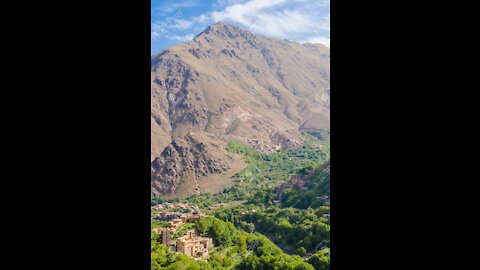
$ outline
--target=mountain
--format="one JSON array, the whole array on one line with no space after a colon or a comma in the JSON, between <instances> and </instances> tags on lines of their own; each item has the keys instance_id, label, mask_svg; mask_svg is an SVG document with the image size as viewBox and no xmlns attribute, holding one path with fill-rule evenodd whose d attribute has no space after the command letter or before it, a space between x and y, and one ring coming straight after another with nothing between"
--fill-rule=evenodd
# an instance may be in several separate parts
<instances>
[{"instance_id":1,"label":"mountain","mask_svg":"<svg viewBox=\"0 0 480 270\"><path fill-rule=\"evenodd\" d=\"M329 129L330 123L330 51L328 47L318 44L303 44L264 37L225 23L215 23L190 41L170 48L152 57L151 62L151 140L152 196L181 197L204 192L217 192L231 185L229 177L245 166L241 158L225 151L226 141L236 141L263 152L301 147L300 133L301 129Z\"/></svg>"}]
</instances>

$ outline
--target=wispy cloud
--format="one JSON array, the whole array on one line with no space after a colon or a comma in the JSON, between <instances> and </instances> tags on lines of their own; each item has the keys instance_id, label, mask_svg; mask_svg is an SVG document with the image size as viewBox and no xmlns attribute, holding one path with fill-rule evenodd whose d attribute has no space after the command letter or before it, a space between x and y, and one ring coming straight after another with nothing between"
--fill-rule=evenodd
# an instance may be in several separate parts
<instances>
[{"instance_id":1,"label":"wispy cloud","mask_svg":"<svg viewBox=\"0 0 480 270\"><path fill-rule=\"evenodd\" d=\"M189 34L185 35L179 35L167 34L165 37L171 40L180 41L178 42L183 42L191 40L194 38L194 35Z\"/></svg>"},{"instance_id":2,"label":"wispy cloud","mask_svg":"<svg viewBox=\"0 0 480 270\"><path fill-rule=\"evenodd\" d=\"M246 2L249 0L216 0L213 6L223 8L223 7L232 5Z\"/></svg>"},{"instance_id":3,"label":"wispy cloud","mask_svg":"<svg viewBox=\"0 0 480 270\"><path fill-rule=\"evenodd\" d=\"M256 20L251 23L262 27L257 27L260 33L276 37L287 38L292 34L305 33L310 31L315 25L314 20L304 13L300 11L296 10L284 10L282 11L267 13L266 12L257 14Z\"/></svg>"},{"instance_id":4,"label":"wispy cloud","mask_svg":"<svg viewBox=\"0 0 480 270\"><path fill-rule=\"evenodd\" d=\"M330 47L330 37L320 36L315 36L317 37L312 37L305 40L301 43L319 43L324 45L328 47Z\"/></svg>"},{"instance_id":5,"label":"wispy cloud","mask_svg":"<svg viewBox=\"0 0 480 270\"><path fill-rule=\"evenodd\" d=\"M215 11L210 14L212 21L224 21L236 23L253 30L255 32L269 36L280 38L291 39L297 41L305 38L305 35L322 35L329 31L330 24L329 17L329 0L315 0L311 1L297 0L292 0L288 1L282 0L252 0L247 2L237 3L227 6L222 11Z\"/></svg>"},{"instance_id":6,"label":"wispy cloud","mask_svg":"<svg viewBox=\"0 0 480 270\"><path fill-rule=\"evenodd\" d=\"M212 12L211 15L214 21L231 20L243 24L250 24L255 17L260 11L267 8L272 7L281 3L285 2L285 0L253 0L248 2L240 4L235 4L228 6L223 10L218 12Z\"/></svg>"},{"instance_id":7,"label":"wispy cloud","mask_svg":"<svg viewBox=\"0 0 480 270\"><path fill-rule=\"evenodd\" d=\"M183 11L184 10L180 9L172 16L170 16L160 21L154 22L151 25L151 40L155 40L159 38L163 35L170 32L168 31L173 28L180 29L185 29L191 27L189 26L187 21L181 19L184 15L183 16Z\"/></svg>"},{"instance_id":8,"label":"wispy cloud","mask_svg":"<svg viewBox=\"0 0 480 270\"><path fill-rule=\"evenodd\" d=\"M193 37L210 24L220 21L235 24L258 34L300 42L320 43L330 46L330 0L212 0L209 8L205 8L205 2L197 0L174 1L163 2L151 10L168 14L154 18L152 11L152 18L157 21L152 21L152 40L162 41L160 40L183 41L188 40L187 37ZM174 12L183 8L188 8L188 12L169 26L167 31L158 29L166 28L161 21ZM204 6L194 9L190 8L201 4ZM152 0L152 8L155 2L160 0ZM195 9L201 9L197 14Z\"/></svg>"},{"instance_id":9,"label":"wispy cloud","mask_svg":"<svg viewBox=\"0 0 480 270\"><path fill-rule=\"evenodd\" d=\"M194 22L195 21L189 20L181 19L177 21L176 24L172 25L172 28L175 29L183 30L186 29L190 29L192 26Z\"/></svg>"},{"instance_id":10,"label":"wispy cloud","mask_svg":"<svg viewBox=\"0 0 480 270\"><path fill-rule=\"evenodd\" d=\"M157 15L162 16L170 13L179 9L192 7L196 6L200 3L199 2L195 0L175 1L163 1L153 0L152 3L152 7L151 11L152 15Z\"/></svg>"}]
</instances>

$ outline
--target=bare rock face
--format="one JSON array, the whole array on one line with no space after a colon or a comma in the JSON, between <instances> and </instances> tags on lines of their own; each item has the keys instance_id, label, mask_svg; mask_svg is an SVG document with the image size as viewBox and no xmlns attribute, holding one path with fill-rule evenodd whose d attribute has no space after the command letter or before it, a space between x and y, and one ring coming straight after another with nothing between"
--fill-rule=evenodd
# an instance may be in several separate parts
<instances>
[{"instance_id":1,"label":"bare rock face","mask_svg":"<svg viewBox=\"0 0 480 270\"><path fill-rule=\"evenodd\" d=\"M223 173L242 167L240 159L229 158L225 148L227 141L234 140L264 152L300 147L299 130L303 128L329 128L330 122L329 106L330 102L330 49L320 44L301 44L262 37L228 24L217 23L210 26L191 41L170 48L153 57L151 71L151 126L152 194L166 196L181 196L201 192L216 192L205 184L210 181L221 187L227 187L230 181Z\"/></svg>"},{"instance_id":2,"label":"bare rock face","mask_svg":"<svg viewBox=\"0 0 480 270\"><path fill-rule=\"evenodd\" d=\"M227 179L219 185L214 181L207 179L212 175L220 175L227 178L231 177L239 168L245 165L239 156L225 152L226 143L222 141L218 141L212 136L194 133L189 133L185 137L174 140L164 150L159 157L155 158L151 167L152 193L157 196L171 197L172 195L177 196L185 196L195 194L202 192L218 192L230 184Z\"/></svg>"}]
</instances>

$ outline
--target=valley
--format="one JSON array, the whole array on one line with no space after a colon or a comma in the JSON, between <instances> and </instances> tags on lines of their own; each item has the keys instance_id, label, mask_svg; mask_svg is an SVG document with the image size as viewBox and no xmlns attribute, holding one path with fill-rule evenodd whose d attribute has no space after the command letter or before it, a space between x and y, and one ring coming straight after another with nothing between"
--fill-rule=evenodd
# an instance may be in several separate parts
<instances>
[{"instance_id":1,"label":"valley","mask_svg":"<svg viewBox=\"0 0 480 270\"><path fill-rule=\"evenodd\" d=\"M199 269L254 269L251 264L259 258L268 259L266 264L275 265L277 256L283 256L286 262L292 264L292 270L301 265L302 269L329 269L329 233L330 227L329 174L329 151L328 144L306 133L303 138L304 147L299 149L266 154L236 143L228 143L227 151L242 154L248 166L234 176L235 185L216 194L199 194L184 198L165 199L159 198L152 199L152 228L168 227L166 220L173 220L194 212L205 213L212 225L203 231L202 237L211 237L216 244L209 252L209 256L200 262L196 257L190 257L192 265L198 265ZM201 232L202 220L191 227ZM152 234L153 246L159 243L157 234ZM269 253L264 254L260 246L270 246ZM233 235L233 239L227 240L227 235ZM171 253L180 258L180 253ZM322 147L311 147L322 144ZM243 236L247 239L243 243ZM174 248L168 252L173 252Z\"/></svg>"},{"instance_id":2,"label":"valley","mask_svg":"<svg viewBox=\"0 0 480 270\"><path fill-rule=\"evenodd\" d=\"M318 44L303 44L260 36L238 27L220 22L210 26L190 41L167 49L152 57L151 76L151 95L152 99L151 120L151 269L292 269L325 270L330 268L330 53L329 47Z\"/></svg>"}]
</instances>

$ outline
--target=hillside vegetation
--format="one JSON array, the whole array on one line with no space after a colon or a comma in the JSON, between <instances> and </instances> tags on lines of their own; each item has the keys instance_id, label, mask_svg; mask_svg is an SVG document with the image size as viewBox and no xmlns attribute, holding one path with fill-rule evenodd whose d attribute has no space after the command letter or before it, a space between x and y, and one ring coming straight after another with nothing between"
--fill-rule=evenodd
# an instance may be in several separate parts
<instances>
[{"instance_id":1,"label":"hillside vegetation","mask_svg":"<svg viewBox=\"0 0 480 270\"><path fill-rule=\"evenodd\" d=\"M233 269L244 270L267 269L298 270L314 270L313 266L306 262L299 256L286 254L268 239L262 235L255 233L248 233L235 228L233 224L229 222L225 222L213 217L209 217L197 221L196 226L201 235L213 238L216 246L210 257L207 261L197 261L181 254L170 251L168 247L162 244L158 244L158 236L152 233L151 246L151 270L173 270L220 269Z\"/></svg>"}]
</instances>

